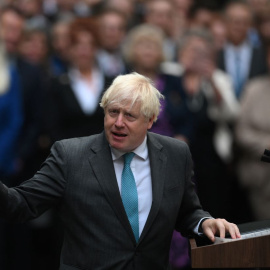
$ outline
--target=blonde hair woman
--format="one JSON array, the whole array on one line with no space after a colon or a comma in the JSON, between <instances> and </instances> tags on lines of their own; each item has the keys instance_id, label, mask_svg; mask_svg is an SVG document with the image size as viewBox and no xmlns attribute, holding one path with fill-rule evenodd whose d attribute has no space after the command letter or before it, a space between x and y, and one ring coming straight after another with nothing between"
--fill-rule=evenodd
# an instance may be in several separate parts
<instances>
[{"instance_id":1,"label":"blonde hair woman","mask_svg":"<svg viewBox=\"0 0 270 270\"><path fill-rule=\"evenodd\" d=\"M139 73L151 79L155 87L165 96L165 100L162 100L161 105L161 112L158 119L152 127L151 131L162 135L173 136L172 129L169 122L170 120L170 116L167 111L166 106L166 94L169 89L179 89L179 81L177 77L163 74L160 69L161 65L165 58L164 56L163 47L164 36L162 31L156 26L146 24L142 24L132 29L128 34L126 38L126 41L123 47L124 56L131 70Z\"/></svg>"}]
</instances>

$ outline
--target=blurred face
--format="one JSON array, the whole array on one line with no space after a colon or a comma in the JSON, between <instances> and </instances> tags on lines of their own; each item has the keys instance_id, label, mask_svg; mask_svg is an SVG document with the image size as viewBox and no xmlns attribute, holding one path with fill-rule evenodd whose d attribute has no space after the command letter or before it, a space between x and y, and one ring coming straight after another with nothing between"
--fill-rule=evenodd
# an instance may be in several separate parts
<instances>
[{"instance_id":1,"label":"blurred face","mask_svg":"<svg viewBox=\"0 0 270 270\"><path fill-rule=\"evenodd\" d=\"M119 10L120 11L124 14L128 14L132 15L134 11L134 5L135 1L131 0L109 0L107 1L103 1L107 3L107 7Z\"/></svg>"},{"instance_id":2,"label":"blurred face","mask_svg":"<svg viewBox=\"0 0 270 270\"><path fill-rule=\"evenodd\" d=\"M196 26L200 27L209 28L211 24L212 20L212 12L210 10L201 8L203 9L198 10L195 16L193 23Z\"/></svg>"},{"instance_id":3,"label":"blurred face","mask_svg":"<svg viewBox=\"0 0 270 270\"><path fill-rule=\"evenodd\" d=\"M146 70L156 70L160 63L162 58L162 49L155 41L151 40L144 39L137 42L133 49L133 62L135 67L140 68Z\"/></svg>"},{"instance_id":4,"label":"blurred face","mask_svg":"<svg viewBox=\"0 0 270 270\"><path fill-rule=\"evenodd\" d=\"M119 15L113 13L109 13L102 16L100 20L100 30L101 34L100 36L101 46L105 49L109 51L113 51L119 49L125 35L125 23L124 18L123 18Z\"/></svg>"},{"instance_id":5,"label":"blurred face","mask_svg":"<svg viewBox=\"0 0 270 270\"><path fill-rule=\"evenodd\" d=\"M71 45L71 56L73 65L79 69L83 69L81 70L87 69L93 65L95 53L95 45L93 36L88 32L84 31L82 31L77 33L77 38L75 43Z\"/></svg>"},{"instance_id":6,"label":"blurred face","mask_svg":"<svg viewBox=\"0 0 270 270\"><path fill-rule=\"evenodd\" d=\"M191 39L190 39L181 52L180 52L178 60L184 67L187 71L198 72L200 72L201 66L204 62L205 61L213 60L213 54L207 45L202 39L195 37Z\"/></svg>"},{"instance_id":7,"label":"blurred face","mask_svg":"<svg viewBox=\"0 0 270 270\"><path fill-rule=\"evenodd\" d=\"M46 57L48 52L47 41L47 40L46 36L42 33L34 33L27 39L22 42L20 46L20 52L23 57L29 61L36 64L42 64Z\"/></svg>"},{"instance_id":8,"label":"blurred face","mask_svg":"<svg viewBox=\"0 0 270 270\"><path fill-rule=\"evenodd\" d=\"M151 4L149 8L149 12L146 16L146 22L157 26L162 29L165 33L169 35L171 31L173 24L173 14L172 7L170 3L171 2L162 1L158 1Z\"/></svg>"},{"instance_id":9,"label":"blurred face","mask_svg":"<svg viewBox=\"0 0 270 270\"><path fill-rule=\"evenodd\" d=\"M15 54L17 51L20 41L21 41L24 24L24 20L19 16L15 13L11 11L6 11L2 16L0 20L0 24L1 26L0 31L0 35L5 44L6 50L9 54Z\"/></svg>"},{"instance_id":10,"label":"blurred face","mask_svg":"<svg viewBox=\"0 0 270 270\"><path fill-rule=\"evenodd\" d=\"M26 17L30 17L38 14L41 13L41 1L37 0L20 0L16 2L18 7L23 13Z\"/></svg>"},{"instance_id":11,"label":"blurred face","mask_svg":"<svg viewBox=\"0 0 270 270\"><path fill-rule=\"evenodd\" d=\"M56 54L62 58L67 60L68 58L70 44L69 33L69 26L66 24L60 24L56 26L53 31L53 38L52 42L53 50L54 50Z\"/></svg>"},{"instance_id":12,"label":"blurred face","mask_svg":"<svg viewBox=\"0 0 270 270\"><path fill-rule=\"evenodd\" d=\"M226 41L226 37L227 33L226 32L226 28L223 22L219 20L215 20L211 25L210 29L214 39L216 49L218 50L222 49Z\"/></svg>"},{"instance_id":13,"label":"blurred face","mask_svg":"<svg viewBox=\"0 0 270 270\"><path fill-rule=\"evenodd\" d=\"M248 0L249 5L250 5L253 12L256 13L260 13L258 12L264 11L265 7L269 4L269 1L267 0Z\"/></svg>"},{"instance_id":14,"label":"blurred face","mask_svg":"<svg viewBox=\"0 0 270 270\"><path fill-rule=\"evenodd\" d=\"M173 0L174 5L177 11L177 13L178 15L187 16L188 13L193 3L193 0Z\"/></svg>"},{"instance_id":15,"label":"blurred face","mask_svg":"<svg viewBox=\"0 0 270 270\"><path fill-rule=\"evenodd\" d=\"M110 105L105 109L105 113L104 126L106 137L109 143L112 147L124 152L128 152L132 151L138 147L143 141L146 135L147 130L151 128L153 123L153 119L147 119L141 114L140 109L141 105L137 101L131 109L130 107L130 103L125 106L115 105L116 104Z\"/></svg>"},{"instance_id":16,"label":"blurred face","mask_svg":"<svg viewBox=\"0 0 270 270\"><path fill-rule=\"evenodd\" d=\"M229 8L226 13L226 18L227 36L228 40L235 45L239 45L246 40L249 28L250 28L251 24L251 15L248 9L241 5L234 5L230 7Z\"/></svg>"},{"instance_id":17,"label":"blurred face","mask_svg":"<svg viewBox=\"0 0 270 270\"><path fill-rule=\"evenodd\" d=\"M269 44L270 42L270 17L266 19L263 20L258 26L258 28L257 28L263 42L266 42L264 43Z\"/></svg>"}]
</instances>

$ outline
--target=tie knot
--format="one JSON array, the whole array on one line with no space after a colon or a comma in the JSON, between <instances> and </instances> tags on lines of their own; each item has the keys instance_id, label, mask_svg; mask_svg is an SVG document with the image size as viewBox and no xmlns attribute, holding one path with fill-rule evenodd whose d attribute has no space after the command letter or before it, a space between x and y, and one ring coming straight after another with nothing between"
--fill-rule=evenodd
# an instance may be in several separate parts
<instances>
[{"instance_id":1,"label":"tie knot","mask_svg":"<svg viewBox=\"0 0 270 270\"><path fill-rule=\"evenodd\" d=\"M124 163L126 164L130 164L135 154L136 153L131 152L129 153L124 154Z\"/></svg>"}]
</instances>

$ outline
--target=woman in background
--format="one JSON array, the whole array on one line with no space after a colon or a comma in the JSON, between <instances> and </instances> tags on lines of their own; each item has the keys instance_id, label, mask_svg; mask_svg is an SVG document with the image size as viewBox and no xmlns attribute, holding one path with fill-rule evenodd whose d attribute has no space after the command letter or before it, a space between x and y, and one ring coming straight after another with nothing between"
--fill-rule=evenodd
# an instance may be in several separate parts
<instances>
[{"instance_id":1,"label":"woman in background","mask_svg":"<svg viewBox=\"0 0 270 270\"><path fill-rule=\"evenodd\" d=\"M123 48L125 59L129 67L130 71L135 71L151 79L155 85L155 86L165 97L169 88L177 89L179 86L179 81L177 77L165 74L161 72L160 67L164 59L163 44L164 36L162 30L152 25L142 24L130 30L126 38L126 42ZM169 122L169 116L166 109L166 97L162 104L162 110L157 122L153 124L151 131L164 135L173 136L173 132Z\"/></svg>"},{"instance_id":2,"label":"woman in background","mask_svg":"<svg viewBox=\"0 0 270 270\"><path fill-rule=\"evenodd\" d=\"M92 134L100 133L103 129L103 123L104 113L99 104L103 91L110 84L111 80L105 77L97 65L95 57L97 45L96 23L90 18L76 18L70 25L70 65L67 73L58 76L52 80L49 95L50 98L48 108L52 117L48 119L50 121L48 125L51 135L53 141L73 137L88 136Z\"/></svg>"},{"instance_id":3,"label":"woman in background","mask_svg":"<svg viewBox=\"0 0 270 270\"><path fill-rule=\"evenodd\" d=\"M171 122L174 132L176 138L186 141L190 147L194 163L194 169L199 198L203 206L209 210L211 214L218 216L224 216L231 219L233 202L229 195L232 190L232 185L228 169L231 159L231 155L232 135L228 126L233 123L238 113L239 106L234 95L231 81L228 75L216 68L215 61L215 49L213 44L212 37L205 29L190 29L181 39L178 48L178 61L181 66L183 71L179 78L181 85L180 89L171 89L167 96L168 107L171 117Z\"/></svg>"}]
</instances>

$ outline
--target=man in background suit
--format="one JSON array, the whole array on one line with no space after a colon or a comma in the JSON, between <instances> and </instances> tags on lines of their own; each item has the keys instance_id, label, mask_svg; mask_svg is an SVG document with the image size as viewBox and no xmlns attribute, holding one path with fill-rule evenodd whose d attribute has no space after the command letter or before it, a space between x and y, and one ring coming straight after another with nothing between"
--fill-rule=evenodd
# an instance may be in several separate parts
<instances>
[{"instance_id":1,"label":"man in background suit","mask_svg":"<svg viewBox=\"0 0 270 270\"><path fill-rule=\"evenodd\" d=\"M187 236L201 231L213 241L215 233L224 238L226 232L230 233L232 238L239 238L240 234L237 226L222 219L213 219L210 214L202 210L191 179L192 173L192 162L189 150L186 144L175 139L148 132L159 113L161 95L146 77L135 73L117 77L103 96L100 104L105 113L103 133L87 137L64 140L55 143L48 158L33 178L14 188L9 189L0 183L0 216L16 221L25 221L38 216L51 207L56 206L65 228L65 234L60 263L60 270L93 269L143 269L167 269L170 243L174 228ZM132 151L134 156L130 164L131 172L126 166L123 156L129 156ZM133 186L126 187L126 170L129 170L128 180L133 179ZM132 190L134 194L126 194ZM128 196L129 202L125 201ZM134 211L130 212L131 207Z\"/></svg>"},{"instance_id":2,"label":"man in background suit","mask_svg":"<svg viewBox=\"0 0 270 270\"><path fill-rule=\"evenodd\" d=\"M248 4L242 1L230 1L226 7L224 13L225 24L226 26L227 41L223 49L218 53L217 63L218 67L228 73L231 77L233 81L236 97L240 99L244 88L247 81L250 79L267 72L266 60L266 55L262 47L255 47L249 39L249 34L252 24L252 12Z\"/></svg>"}]
</instances>

